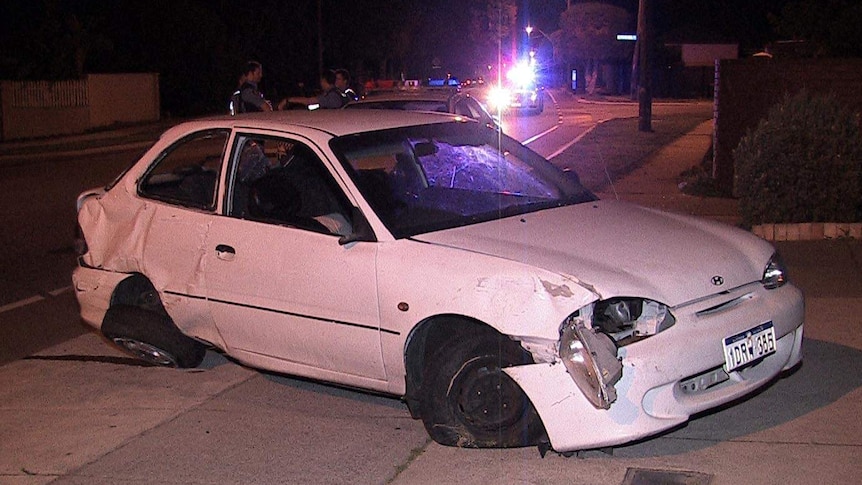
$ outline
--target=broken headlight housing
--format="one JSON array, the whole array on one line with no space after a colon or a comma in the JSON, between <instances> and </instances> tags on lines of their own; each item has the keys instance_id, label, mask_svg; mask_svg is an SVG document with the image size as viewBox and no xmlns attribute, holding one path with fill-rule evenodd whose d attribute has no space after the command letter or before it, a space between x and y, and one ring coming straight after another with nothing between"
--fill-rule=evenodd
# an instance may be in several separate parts
<instances>
[{"instance_id":1,"label":"broken headlight housing","mask_svg":"<svg viewBox=\"0 0 862 485\"><path fill-rule=\"evenodd\" d=\"M766 289L775 289L784 285L787 281L787 273L786 268L781 258L778 253L774 253L767 264L764 270L761 282Z\"/></svg>"},{"instance_id":2,"label":"broken headlight housing","mask_svg":"<svg viewBox=\"0 0 862 485\"><path fill-rule=\"evenodd\" d=\"M586 306L568 318L560 328L560 339L559 356L573 380L591 403L597 408L608 409L617 396L614 384L622 377L622 364L617 355L617 347L629 344L666 330L675 324L675 319L666 305L648 299L633 297L615 297Z\"/></svg>"},{"instance_id":3,"label":"broken headlight housing","mask_svg":"<svg viewBox=\"0 0 862 485\"><path fill-rule=\"evenodd\" d=\"M596 408L608 409L611 403L617 399L614 385L622 376L622 365L617 356L617 347L610 337L587 326L585 322L590 320L592 316L591 307L587 307L574 314L563 323L561 331L559 355L568 372L578 387Z\"/></svg>"},{"instance_id":4,"label":"broken headlight housing","mask_svg":"<svg viewBox=\"0 0 862 485\"><path fill-rule=\"evenodd\" d=\"M591 326L600 329L609 335L618 345L622 346L630 344L666 330L675 324L675 319L666 305L652 300L634 297L616 297L596 302Z\"/></svg>"}]
</instances>

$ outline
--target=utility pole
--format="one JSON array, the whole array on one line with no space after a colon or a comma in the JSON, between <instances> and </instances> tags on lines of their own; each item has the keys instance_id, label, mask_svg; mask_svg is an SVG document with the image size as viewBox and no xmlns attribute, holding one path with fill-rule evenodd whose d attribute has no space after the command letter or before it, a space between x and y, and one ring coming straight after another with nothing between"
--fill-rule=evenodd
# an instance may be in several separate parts
<instances>
[{"instance_id":1,"label":"utility pole","mask_svg":"<svg viewBox=\"0 0 862 485\"><path fill-rule=\"evenodd\" d=\"M639 117L638 130L642 132L651 132L652 93L651 88L650 49L652 39L651 22L649 18L650 12L647 4L648 0L639 0L637 35L638 79L638 89L637 94L639 109Z\"/></svg>"},{"instance_id":2,"label":"utility pole","mask_svg":"<svg viewBox=\"0 0 862 485\"><path fill-rule=\"evenodd\" d=\"M322 0L318 0L317 5L317 15L318 47L318 75L322 75L323 71L323 44L322 9Z\"/></svg>"}]
</instances>

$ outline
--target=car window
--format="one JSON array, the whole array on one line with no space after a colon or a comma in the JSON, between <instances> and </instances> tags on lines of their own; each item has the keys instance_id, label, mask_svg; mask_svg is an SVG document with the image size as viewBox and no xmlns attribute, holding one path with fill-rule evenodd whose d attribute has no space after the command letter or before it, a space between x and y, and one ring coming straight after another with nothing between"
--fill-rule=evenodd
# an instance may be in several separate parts
<instances>
[{"instance_id":1,"label":"car window","mask_svg":"<svg viewBox=\"0 0 862 485\"><path fill-rule=\"evenodd\" d=\"M349 203L324 164L308 146L296 140L279 137L241 134L236 137L231 157L232 163L230 190L225 209L226 214L233 217L256 221L290 226L317 232L344 236L351 233Z\"/></svg>"},{"instance_id":2,"label":"car window","mask_svg":"<svg viewBox=\"0 0 862 485\"><path fill-rule=\"evenodd\" d=\"M185 206L209 210L214 210L220 171L226 148L230 130L212 130L189 135L162 152L140 181L138 189L140 195L151 198Z\"/></svg>"},{"instance_id":3,"label":"car window","mask_svg":"<svg viewBox=\"0 0 862 485\"><path fill-rule=\"evenodd\" d=\"M594 196L579 184L576 177L563 172L515 140L478 123L463 121L411 127L363 133L332 139L330 145L368 202L393 235L398 238L561 206L594 200Z\"/></svg>"},{"instance_id":4,"label":"car window","mask_svg":"<svg viewBox=\"0 0 862 485\"><path fill-rule=\"evenodd\" d=\"M496 123L488 112L475 98L469 97L464 97L457 101L454 106L454 113L472 118L484 123L496 126Z\"/></svg>"},{"instance_id":5,"label":"car window","mask_svg":"<svg viewBox=\"0 0 862 485\"><path fill-rule=\"evenodd\" d=\"M457 101L454 106L454 113L462 116L466 116L477 120L481 119L482 113L474 106L470 102L470 98L462 98Z\"/></svg>"}]
</instances>

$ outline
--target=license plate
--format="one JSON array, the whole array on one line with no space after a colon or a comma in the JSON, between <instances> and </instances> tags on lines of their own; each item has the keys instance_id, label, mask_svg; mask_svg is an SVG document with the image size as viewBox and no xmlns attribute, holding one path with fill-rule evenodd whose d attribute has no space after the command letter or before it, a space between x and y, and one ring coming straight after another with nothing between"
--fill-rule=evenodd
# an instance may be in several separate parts
<instances>
[{"instance_id":1,"label":"license plate","mask_svg":"<svg viewBox=\"0 0 862 485\"><path fill-rule=\"evenodd\" d=\"M760 358L775 352L776 348L776 342L773 323L769 321L739 334L723 339L725 362L725 371L730 372L746 365Z\"/></svg>"}]
</instances>

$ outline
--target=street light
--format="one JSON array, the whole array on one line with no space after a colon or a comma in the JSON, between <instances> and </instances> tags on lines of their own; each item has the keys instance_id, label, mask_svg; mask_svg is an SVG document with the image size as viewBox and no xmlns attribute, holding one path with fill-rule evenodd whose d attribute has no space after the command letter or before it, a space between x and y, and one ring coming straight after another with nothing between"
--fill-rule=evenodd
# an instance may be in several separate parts
<instances>
[{"instance_id":1,"label":"street light","mask_svg":"<svg viewBox=\"0 0 862 485\"><path fill-rule=\"evenodd\" d=\"M537 32L547 39L552 45L553 47L553 42L551 38L549 36L539 29L535 28L530 25L528 25L524 28L529 37L533 31Z\"/></svg>"}]
</instances>

